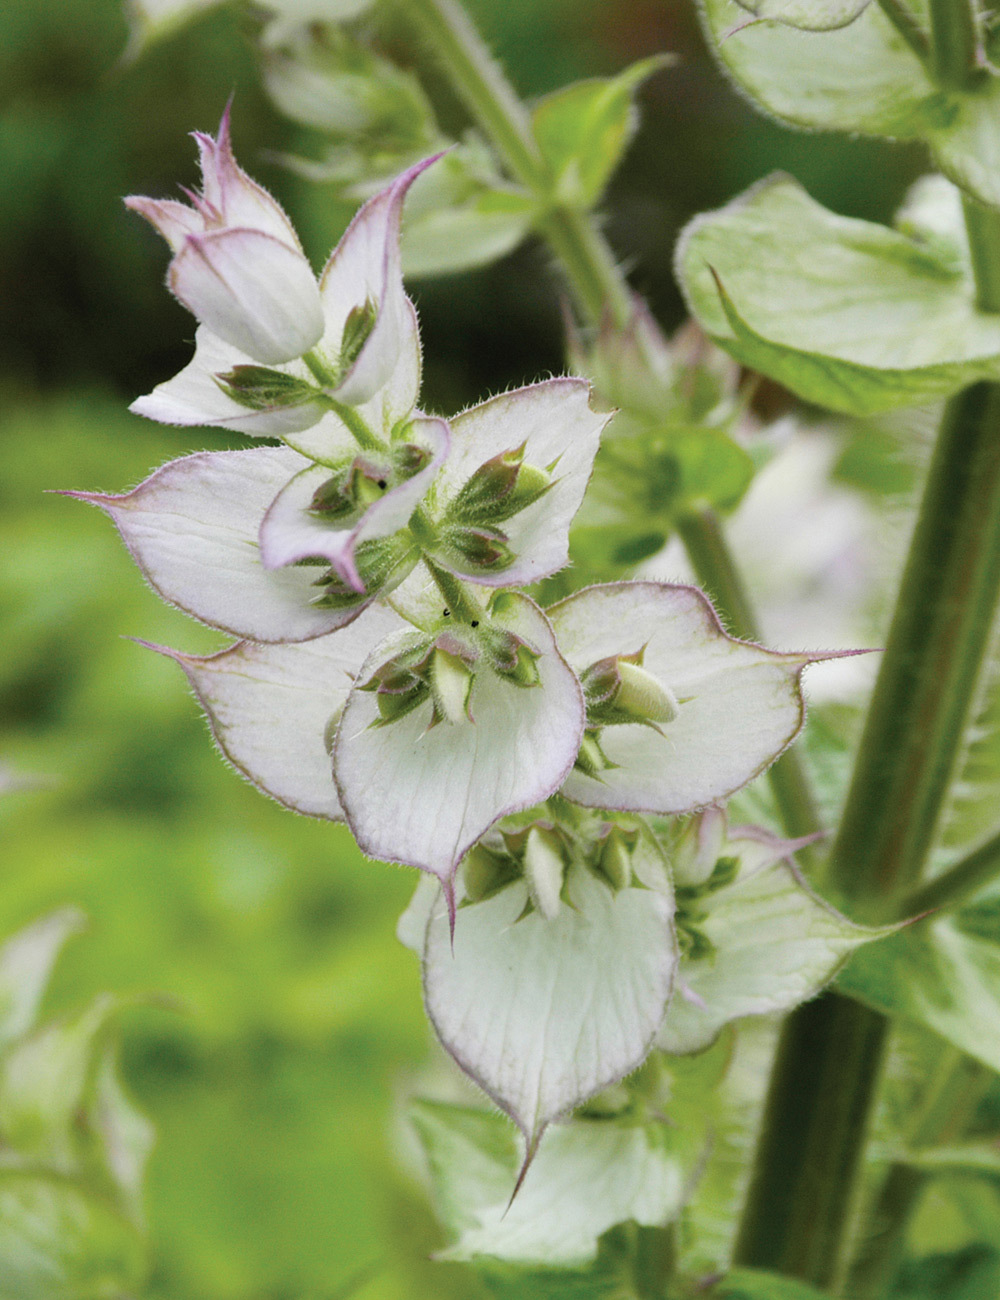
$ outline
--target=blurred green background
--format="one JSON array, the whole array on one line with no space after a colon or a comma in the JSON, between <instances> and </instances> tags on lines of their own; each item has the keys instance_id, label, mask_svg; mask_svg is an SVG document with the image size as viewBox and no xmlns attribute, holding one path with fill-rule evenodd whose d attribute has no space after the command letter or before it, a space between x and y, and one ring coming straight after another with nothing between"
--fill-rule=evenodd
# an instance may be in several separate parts
<instances>
[{"instance_id":1,"label":"blurred green background","mask_svg":"<svg viewBox=\"0 0 1000 1300\"><path fill-rule=\"evenodd\" d=\"M339 235L349 213L328 192L285 173L267 155L308 145L270 109L257 84L251 20L236 8L214 11L131 66L121 60L128 33L118 0L6 0L0 10L0 447L0 728L0 763L42 782L1 799L0 935L67 901L84 906L92 926L60 962L51 1007L71 1004L102 988L163 994L167 1004L130 1013L125 1025L125 1078L159 1131L147 1197L155 1267L148 1295L166 1300L388 1300L481 1295L470 1271L428 1262L441 1240L405 1150L402 1102L432 1059L415 960L394 941L394 923L415 881L411 872L364 861L341 829L296 818L250 789L219 761L177 667L124 639L132 635L202 653L222 642L147 592L110 524L98 511L46 492L62 488L124 490L164 461L196 448L227 445L221 433L162 429L128 414L127 403L187 362L194 323L162 288L167 252L155 235L120 205L123 193L169 196L197 179L190 129L214 130L228 96L235 93L234 134L239 160L284 200L317 264ZM681 320L669 266L676 230L693 212L717 205L777 166L793 172L819 200L844 213L884 219L924 163L919 151L788 133L754 115L712 69L688 0L470 0L470 7L526 97L669 48L683 58L643 90L644 126L609 195L607 233L668 326ZM529 245L497 268L412 286L424 322L428 407L451 410L507 385L561 370L560 293L543 250ZM445 122L460 126L460 113L432 76Z\"/></svg>"}]
</instances>

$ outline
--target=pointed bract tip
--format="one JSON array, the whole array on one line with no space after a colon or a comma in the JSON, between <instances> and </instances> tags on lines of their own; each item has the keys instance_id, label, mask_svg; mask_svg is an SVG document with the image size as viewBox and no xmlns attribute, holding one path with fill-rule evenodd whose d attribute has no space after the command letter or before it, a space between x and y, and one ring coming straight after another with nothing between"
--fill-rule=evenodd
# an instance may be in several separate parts
<instances>
[{"instance_id":1,"label":"pointed bract tip","mask_svg":"<svg viewBox=\"0 0 1000 1300\"><path fill-rule=\"evenodd\" d=\"M456 916L455 879L455 871L451 875L441 879L441 883L448 911L450 940L452 956L454 956L454 948Z\"/></svg>"},{"instance_id":2,"label":"pointed bract tip","mask_svg":"<svg viewBox=\"0 0 1000 1300\"><path fill-rule=\"evenodd\" d=\"M127 636L123 638L141 647L152 651L170 659L177 663L186 670L187 665L193 663L198 656L189 656L184 653L138 637Z\"/></svg>"},{"instance_id":3,"label":"pointed bract tip","mask_svg":"<svg viewBox=\"0 0 1000 1300\"><path fill-rule=\"evenodd\" d=\"M48 489L47 493L72 498L105 509L111 509L117 503L122 499L119 495L66 489Z\"/></svg>"},{"instance_id":4,"label":"pointed bract tip","mask_svg":"<svg viewBox=\"0 0 1000 1300\"><path fill-rule=\"evenodd\" d=\"M541 1138L544 1131L544 1127L534 1133L530 1139L526 1137L527 1143L525 1157L519 1172L513 1189L502 1218L506 1217L523 1185L524 1181L537 1153Z\"/></svg>"}]
</instances>

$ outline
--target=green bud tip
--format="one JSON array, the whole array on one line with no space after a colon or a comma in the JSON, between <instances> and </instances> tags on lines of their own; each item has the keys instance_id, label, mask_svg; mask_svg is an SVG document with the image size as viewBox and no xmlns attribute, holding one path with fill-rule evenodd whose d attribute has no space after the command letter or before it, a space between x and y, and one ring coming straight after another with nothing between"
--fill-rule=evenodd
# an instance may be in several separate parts
<instances>
[{"instance_id":1,"label":"green bud tip","mask_svg":"<svg viewBox=\"0 0 1000 1300\"><path fill-rule=\"evenodd\" d=\"M532 827L529 831L525 842L523 862L526 882L531 900L537 910L548 920L554 920L558 914L566 864L558 835L554 831Z\"/></svg>"},{"instance_id":2,"label":"green bud tip","mask_svg":"<svg viewBox=\"0 0 1000 1300\"><path fill-rule=\"evenodd\" d=\"M616 892L627 888L631 882L632 876L631 854L622 834L617 828L612 828L602 847L598 865L601 873Z\"/></svg>"},{"instance_id":3,"label":"green bud tip","mask_svg":"<svg viewBox=\"0 0 1000 1300\"><path fill-rule=\"evenodd\" d=\"M431 656L429 670L430 685L433 696L435 714L434 721L445 721L452 724L473 720L470 708L470 698L474 675L467 663L457 656L441 648L435 648Z\"/></svg>"}]
</instances>

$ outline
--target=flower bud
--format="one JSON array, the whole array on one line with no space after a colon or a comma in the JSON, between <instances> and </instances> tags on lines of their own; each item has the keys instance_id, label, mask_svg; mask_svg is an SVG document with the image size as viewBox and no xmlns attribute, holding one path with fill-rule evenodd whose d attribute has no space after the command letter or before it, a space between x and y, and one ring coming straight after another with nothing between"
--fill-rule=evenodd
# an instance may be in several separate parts
<instances>
[{"instance_id":1,"label":"flower bud","mask_svg":"<svg viewBox=\"0 0 1000 1300\"><path fill-rule=\"evenodd\" d=\"M584 734L574 766L588 775L597 778L601 772L616 766L605 755L599 743L598 733L593 730L588 730Z\"/></svg>"},{"instance_id":2,"label":"flower bud","mask_svg":"<svg viewBox=\"0 0 1000 1300\"><path fill-rule=\"evenodd\" d=\"M510 518L540 498L554 484L551 475L544 470L523 462L524 443L520 447L501 453L482 464L467 481L449 507L448 516L454 520L484 527L498 523Z\"/></svg>"},{"instance_id":3,"label":"flower bud","mask_svg":"<svg viewBox=\"0 0 1000 1300\"><path fill-rule=\"evenodd\" d=\"M498 675L518 686L531 687L539 685L540 677L537 665L538 655L516 634L492 624L481 630L479 639L483 647L486 660Z\"/></svg>"},{"instance_id":4,"label":"flower bud","mask_svg":"<svg viewBox=\"0 0 1000 1300\"><path fill-rule=\"evenodd\" d=\"M508 856L492 851L481 843L474 846L467 854L463 862L463 876L466 898L472 902L480 901L518 877L518 871L514 860Z\"/></svg>"},{"instance_id":5,"label":"flower bud","mask_svg":"<svg viewBox=\"0 0 1000 1300\"><path fill-rule=\"evenodd\" d=\"M632 870L631 853L623 834L617 827L613 827L604 842L598 862L599 870L616 892L628 888L632 879Z\"/></svg>"},{"instance_id":6,"label":"flower bud","mask_svg":"<svg viewBox=\"0 0 1000 1300\"><path fill-rule=\"evenodd\" d=\"M680 708L674 692L636 662L640 656L614 656L595 662L580 675L587 704L588 722L600 726L640 723L654 727L674 721Z\"/></svg>"},{"instance_id":7,"label":"flower bud","mask_svg":"<svg viewBox=\"0 0 1000 1300\"><path fill-rule=\"evenodd\" d=\"M726 815L719 808L709 807L684 822L681 831L675 840L670 853L670 864L675 883L680 887L698 888L704 886L712 875L727 843Z\"/></svg>"},{"instance_id":8,"label":"flower bud","mask_svg":"<svg viewBox=\"0 0 1000 1300\"><path fill-rule=\"evenodd\" d=\"M554 920L558 914L566 864L559 837L555 831L533 827L529 831L525 842L523 861L525 878L531 900L537 910L548 920Z\"/></svg>"},{"instance_id":9,"label":"flower bud","mask_svg":"<svg viewBox=\"0 0 1000 1300\"><path fill-rule=\"evenodd\" d=\"M437 647L432 653L429 670L429 678L434 704L434 716L432 724L442 720L452 724L473 720L469 703L474 674L466 662L459 656Z\"/></svg>"},{"instance_id":10,"label":"flower bud","mask_svg":"<svg viewBox=\"0 0 1000 1300\"><path fill-rule=\"evenodd\" d=\"M464 562L475 569L490 572L502 570L510 566L515 557L507 543L507 536L500 530L485 526L464 526L448 529L445 535L448 546L460 556Z\"/></svg>"}]
</instances>

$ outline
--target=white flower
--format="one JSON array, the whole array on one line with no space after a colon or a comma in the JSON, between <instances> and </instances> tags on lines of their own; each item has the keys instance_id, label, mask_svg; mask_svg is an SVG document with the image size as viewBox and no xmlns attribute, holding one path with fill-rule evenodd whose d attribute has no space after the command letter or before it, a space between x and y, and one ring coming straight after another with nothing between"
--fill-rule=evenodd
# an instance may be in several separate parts
<instances>
[{"instance_id":1,"label":"white flower","mask_svg":"<svg viewBox=\"0 0 1000 1300\"><path fill-rule=\"evenodd\" d=\"M183 371L131 405L133 411L164 423L220 425L258 436L281 436L311 456L336 439L342 426L330 406L356 407L377 435L414 410L420 385L420 347L416 315L403 289L398 239L403 201L411 183L433 159L416 164L362 206L316 282L290 222L278 204L237 166L231 152L227 109L216 140L198 133L204 189L187 204L134 197L125 201L158 228L175 253L167 277L172 291L200 320L194 359ZM322 422L325 428L296 443L294 436Z\"/></svg>"}]
</instances>

